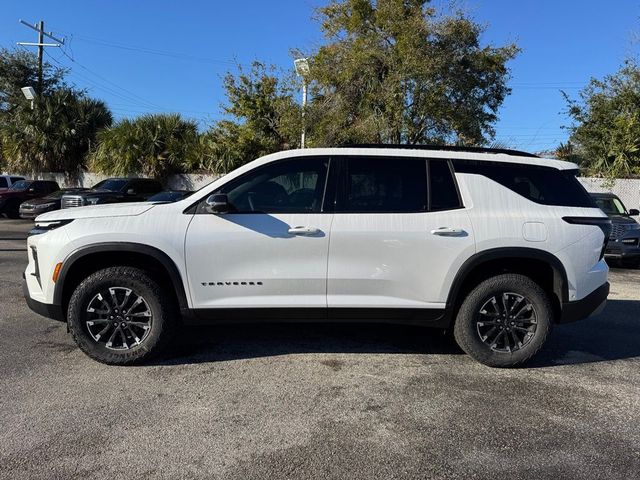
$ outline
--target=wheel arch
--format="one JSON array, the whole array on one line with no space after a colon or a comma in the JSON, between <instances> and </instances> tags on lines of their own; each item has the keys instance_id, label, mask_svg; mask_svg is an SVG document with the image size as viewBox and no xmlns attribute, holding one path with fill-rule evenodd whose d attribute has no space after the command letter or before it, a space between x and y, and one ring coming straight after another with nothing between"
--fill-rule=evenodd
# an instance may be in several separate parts
<instances>
[{"instance_id":1,"label":"wheel arch","mask_svg":"<svg viewBox=\"0 0 640 480\"><path fill-rule=\"evenodd\" d=\"M169 287L174 295L181 312L188 312L189 308L184 283L178 267L168 255L159 249L148 245L130 242L105 242L82 247L72 252L63 262L54 290L53 303L61 306L66 317L66 306L75 287L89 274L106 267L124 265L142 268L156 274L154 278Z\"/></svg>"},{"instance_id":2,"label":"wheel arch","mask_svg":"<svg viewBox=\"0 0 640 480\"><path fill-rule=\"evenodd\" d=\"M485 279L500 273L521 273L531 278L542 286L550 295L554 311L556 323L560 318L562 311L562 305L568 301L568 277L563 264L556 256L544 250L522 247L506 247L491 249L477 253L465 261L455 276L448 294L446 306L449 313L449 323L451 324L456 317L458 308L468 292Z\"/></svg>"}]
</instances>

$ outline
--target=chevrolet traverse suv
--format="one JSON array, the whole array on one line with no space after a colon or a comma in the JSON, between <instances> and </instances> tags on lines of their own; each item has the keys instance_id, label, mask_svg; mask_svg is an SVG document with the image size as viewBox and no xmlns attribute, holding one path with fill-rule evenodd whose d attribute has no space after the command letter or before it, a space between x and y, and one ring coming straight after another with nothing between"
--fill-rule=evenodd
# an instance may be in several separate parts
<instances>
[{"instance_id":1,"label":"chevrolet traverse suv","mask_svg":"<svg viewBox=\"0 0 640 480\"><path fill-rule=\"evenodd\" d=\"M25 272L24 293L29 306L37 313L67 322L71 335L84 352L100 362L123 365L142 362L162 351L181 325L216 322L299 321L397 322L452 330L461 349L485 365L504 367L523 363L539 352L555 324L583 319L604 305L609 291L608 268L602 257L612 224L576 179L577 165L514 151L447 147L362 146L358 147L293 150L268 155L243 166L184 199L173 203L128 203L68 209L40 215L28 239L29 262Z\"/></svg>"}]
</instances>

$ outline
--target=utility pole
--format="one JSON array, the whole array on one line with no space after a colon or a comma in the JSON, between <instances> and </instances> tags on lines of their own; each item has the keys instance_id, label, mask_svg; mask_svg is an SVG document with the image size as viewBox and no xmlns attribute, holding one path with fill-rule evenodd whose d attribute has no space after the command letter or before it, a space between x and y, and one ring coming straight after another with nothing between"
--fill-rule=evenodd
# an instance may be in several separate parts
<instances>
[{"instance_id":1,"label":"utility pole","mask_svg":"<svg viewBox=\"0 0 640 480\"><path fill-rule=\"evenodd\" d=\"M43 75L43 62L44 48L43 44L44 40L44 21L41 20L39 23L38 34L38 93L40 94L42 93Z\"/></svg>"},{"instance_id":2,"label":"utility pole","mask_svg":"<svg viewBox=\"0 0 640 480\"><path fill-rule=\"evenodd\" d=\"M52 32L44 32L44 21L41 21L33 25L23 20L19 20L20 23L38 32L38 43L28 42L17 42L17 45L26 46L38 46L38 83L37 94L42 94L43 88L43 63L44 47L59 47L64 44L65 40L54 37ZM44 43L44 38L45 36L59 43Z\"/></svg>"}]
</instances>

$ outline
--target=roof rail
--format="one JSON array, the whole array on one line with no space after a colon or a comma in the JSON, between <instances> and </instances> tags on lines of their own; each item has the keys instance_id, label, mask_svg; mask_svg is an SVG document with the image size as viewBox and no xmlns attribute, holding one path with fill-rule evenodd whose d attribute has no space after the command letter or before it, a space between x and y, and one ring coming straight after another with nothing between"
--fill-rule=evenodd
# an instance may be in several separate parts
<instances>
[{"instance_id":1,"label":"roof rail","mask_svg":"<svg viewBox=\"0 0 640 480\"><path fill-rule=\"evenodd\" d=\"M402 149L426 150L460 152L482 153L499 154L505 154L525 157L540 158L539 156L529 152L508 149L470 146L433 145L423 145L419 144L415 145L411 144L343 144L338 146L338 148L379 148Z\"/></svg>"}]
</instances>

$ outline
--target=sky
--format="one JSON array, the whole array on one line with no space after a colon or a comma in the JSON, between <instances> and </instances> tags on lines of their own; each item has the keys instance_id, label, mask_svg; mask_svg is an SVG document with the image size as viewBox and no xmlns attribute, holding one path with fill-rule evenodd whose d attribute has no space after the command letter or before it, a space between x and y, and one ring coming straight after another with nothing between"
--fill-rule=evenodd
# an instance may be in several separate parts
<instances>
[{"instance_id":1,"label":"sky","mask_svg":"<svg viewBox=\"0 0 640 480\"><path fill-rule=\"evenodd\" d=\"M228 71L235 71L236 62L247 65L256 59L285 69L292 66L291 47L310 52L323 41L318 24L313 18L314 9L327 1L323 0L168 1L164 0L56 1L32 0L25 2L2 0L3 7L0 19L0 46L12 48L19 41L36 42L38 33L19 23L19 18L32 23L43 20L46 30L66 39L64 48L46 48L45 60L70 68L69 80L92 95L105 100L117 118L137 116L144 113L174 111L197 120L202 130L222 116L220 105L224 100L222 77ZM637 54L640 43L640 2L631 0L611 0L607 2L588 0L463 0L456 3L486 28L482 38L483 44L498 46L514 42L523 50L510 64L512 92L500 109L495 140L510 147L536 152L554 148L568 137L564 127L570 124L560 89L575 98L591 77L601 78L616 71L625 59Z\"/></svg>"}]
</instances>

